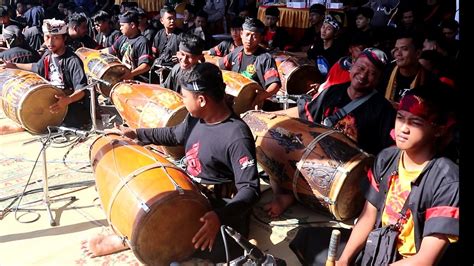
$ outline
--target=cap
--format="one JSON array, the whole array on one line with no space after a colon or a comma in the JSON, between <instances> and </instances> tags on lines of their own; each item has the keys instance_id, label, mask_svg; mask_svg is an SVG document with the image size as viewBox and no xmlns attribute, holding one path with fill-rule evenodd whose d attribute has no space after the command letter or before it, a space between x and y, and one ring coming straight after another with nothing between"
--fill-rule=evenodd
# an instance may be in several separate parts
<instances>
[{"instance_id":1,"label":"cap","mask_svg":"<svg viewBox=\"0 0 474 266\"><path fill-rule=\"evenodd\" d=\"M42 29L44 34L55 35L59 35L66 34L67 32L67 27L66 23L62 20L50 19L45 19L43 22L43 24Z\"/></svg>"},{"instance_id":2,"label":"cap","mask_svg":"<svg viewBox=\"0 0 474 266\"><path fill-rule=\"evenodd\" d=\"M384 69L388 62L388 59L386 55L382 50L375 48L367 48L363 50L359 56L360 57L364 56L370 60L376 67L380 69Z\"/></svg>"},{"instance_id":3,"label":"cap","mask_svg":"<svg viewBox=\"0 0 474 266\"><path fill-rule=\"evenodd\" d=\"M314 4L312 5L311 5L309 9L309 13L316 13L322 15L324 15L326 11L326 7L324 5L320 4Z\"/></svg>"},{"instance_id":4,"label":"cap","mask_svg":"<svg viewBox=\"0 0 474 266\"><path fill-rule=\"evenodd\" d=\"M259 19L247 17L245 20L245 21L242 26L243 30L247 30L253 32L259 32L259 33L263 34L265 26L262 21L258 20Z\"/></svg>"},{"instance_id":5,"label":"cap","mask_svg":"<svg viewBox=\"0 0 474 266\"><path fill-rule=\"evenodd\" d=\"M326 15L325 20L324 18L324 23L326 23L332 26L336 31L340 29L341 25L341 23L335 18L331 15Z\"/></svg>"}]
</instances>

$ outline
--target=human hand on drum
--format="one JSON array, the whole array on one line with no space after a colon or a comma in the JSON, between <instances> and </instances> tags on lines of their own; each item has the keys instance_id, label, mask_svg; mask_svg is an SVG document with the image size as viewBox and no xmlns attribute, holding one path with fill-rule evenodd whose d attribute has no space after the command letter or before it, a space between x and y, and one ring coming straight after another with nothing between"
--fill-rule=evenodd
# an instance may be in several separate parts
<instances>
[{"instance_id":1,"label":"human hand on drum","mask_svg":"<svg viewBox=\"0 0 474 266\"><path fill-rule=\"evenodd\" d=\"M121 125L117 125L119 124L115 123L113 128L109 129L104 129L104 132L107 133L112 133L121 135L131 139L136 139L137 137L136 131L134 129Z\"/></svg>"},{"instance_id":2,"label":"human hand on drum","mask_svg":"<svg viewBox=\"0 0 474 266\"><path fill-rule=\"evenodd\" d=\"M211 251L217 234L221 225L220 219L214 211L210 211L206 213L199 220L204 223L199 230L195 235L192 240L195 249L199 249L203 250L207 249Z\"/></svg>"},{"instance_id":3,"label":"human hand on drum","mask_svg":"<svg viewBox=\"0 0 474 266\"><path fill-rule=\"evenodd\" d=\"M71 102L70 98L68 96L60 95L55 95L55 98L59 100L58 101L50 106L49 107L51 113L57 113L66 108Z\"/></svg>"}]
</instances>

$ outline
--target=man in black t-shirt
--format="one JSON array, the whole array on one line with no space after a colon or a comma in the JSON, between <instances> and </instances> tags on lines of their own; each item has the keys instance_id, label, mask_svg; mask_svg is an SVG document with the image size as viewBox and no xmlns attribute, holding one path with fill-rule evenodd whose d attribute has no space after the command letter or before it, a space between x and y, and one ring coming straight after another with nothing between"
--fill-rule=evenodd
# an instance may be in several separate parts
<instances>
[{"instance_id":1,"label":"man in black t-shirt","mask_svg":"<svg viewBox=\"0 0 474 266\"><path fill-rule=\"evenodd\" d=\"M126 74L120 78L126 80L136 79L144 82L148 82L148 79L146 75L152 64L153 58L150 47L147 40L140 32L138 25L138 15L136 11L126 11L125 13L119 16L120 28L123 35L118 38L111 47L105 49L102 51L115 55L121 59L122 63L128 67L132 72Z\"/></svg>"},{"instance_id":2,"label":"man in black t-shirt","mask_svg":"<svg viewBox=\"0 0 474 266\"><path fill-rule=\"evenodd\" d=\"M257 172L255 144L250 129L232 110L225 102L225 85L223 81L222 74L218 67L209 63L202 63L184 75L181 80L183 101L190 115L180 124L173 127L140 129L132 130L121 126L119 133L131 138L137 138L140 142L147 144L151 143L169 146L184 145L186 153L187 171L195 181L202 185L214 185L214 193L209 196L213 209L200 218L202 226L192 240L193 245L197 252L192 256L211 260L215 263L225 261L226 256L222 236L218 234L221 224L228 225L244 235L248 235L249 229L249 217L252 206L257 202L260 196L260 186ZM89 247L91 252L96 256L107 254L128 248L116 234L91 238ZM230 238L226 237L229 250L229 259L234 259L243 253L242 249ZM233 197L219 196L222 188L230 186L235 188L236 192Z\"/></svg>"},{"instance_id":3,"label":"man in black t-shirt","mask_svg":"<svg viewBox=\"0 0 474 266\"><path fill-rule=\"evenodd\" d=\"M95 37L95 40L101 47L106 48L112 46L114 43L121 35L120 31L114 29L111 20L111 16L105 11L101 10L95 14L92 18L97 34Z\"/></svg>"},{"instance_id":4,"label":"man in black t-shirt","mask_svg":"<svg viewBox=\"0 0 474 266\"><path fill-rule=\"evenodd\" d=\"M82 128L91 123L90 114L90 100L88 91L83 89L87 86L87 80L81 59L76 55L72 49L65 44L67 33L67 26L64 21L52 19L50 20L44 20L43 25L45 44L48 48L39 61L35 63L24 64L18 63L5 63L4 67L21 69L34 72L45 78L53 85L61 89L65 92L66 96L56 95L58 101L50 106L50 112L55 113L68 108L66 116L63 122L63 126Z\"/></svg>"},{"instance_id":5,"label":"man in black t-shirt","mask_svg":"<svg viewBox=\"0 0 474 266\"><path fill-rule=\"evenodd\" d=\"M179 42L178 37L181 33L180 29L176 27L176 10L166 6L161 9L160 14L160 22L163 24L164 28L158 31L153 40L152 49L153 54L156 59L154 64L171 67L178 62L176 55L178 49Z\"/></svg>"},{"instance_id":6,"label":"man in black t-shirt","mask_svg":"<svg viewBox=\"0 0 474 266\"><path fill-rule=\"evenodd\" d=\"M241 35L242 29L243 19L239 17L235 17L231 22L230 25L230 29L232 40L225 40L221 42L216 46L210 49L207 53L214 56L222 57L228 54L233 51L236 47L242 46L242 42Z\"/></svg>"},{"instance_id":7,"label":"man in black t-shirt","mask_svg":"<svg viewBox=\"0 0 474 266\"><path fill-rule=\"evenodd\" d=\"M243 46L238 47L219 61L219 66L221 69L230 70L241 74L250 79L254 80L260 84L265 90L259 92L252 105L253 106L259 105L264 102L265 99L269 98L277 93L281 86L281 83L275 61L269 53L267 53L265 49L259 46L262 39L262 34L264 30L264 25L260 20L253 18L247 18L242 26L243 28L241 35Z\"/></svg>"},{"instance_id":8,"label":"man in black t-shirt","mask_svg":"<svg viewBox=\"0 0 474 266\"><path fill-rule=\"evenodd\" d=\"M67 45L71 47L74 51L81 47L86 47L92 49L98 49L102 47L92 38L88 34L89 30L88 25L88 21L86 15L83 13L74 13L68 17L68 31L69 37L66 42Z\"/></svg>"},{"instance_id":9,"label":"man in black t-shirt","mask_svg":"<svg viewBox=\"0 0 474 266\"><path fill-rule=\"evenodd\" d=\"M164 82L159 85L177 92L181 94L181 86L179 82L182 73L193 69L199 61L203 59L202 51L203 51L204 44L203 40L196 36L191 34L183 34L180 39L179 50L177 53L177 56L180 62L174 66Z\"/></svg>"},{"instance_id":10,"label":"man in black t-shirt","mask_svg":"<svg viewBox=\"0 0 474 266\"><path fill-rule=\"evenodd\" d=\"M394 144L394 141L390 135L395 120L396 112L389 101L384 98L376 89L383 71L388 61L385 53L378 49L372 48L366 48L359 56L353 64L350 71L350 83L339 84L331 86L315 96L312 100L300 99L298 106L280 112L288 115L331 127L341 131L347 136L356 142L359 148L374 155L378 154L381 150ZM278 217L294 200L293 195L273 185L275 197L273 201L266 206L269 216ZM358 106L337 118L333 116L341 109L351 102L366 96L370 97ZM329 117L333 118L331 123L327 122Z\"/></svg>"}]
</instances>

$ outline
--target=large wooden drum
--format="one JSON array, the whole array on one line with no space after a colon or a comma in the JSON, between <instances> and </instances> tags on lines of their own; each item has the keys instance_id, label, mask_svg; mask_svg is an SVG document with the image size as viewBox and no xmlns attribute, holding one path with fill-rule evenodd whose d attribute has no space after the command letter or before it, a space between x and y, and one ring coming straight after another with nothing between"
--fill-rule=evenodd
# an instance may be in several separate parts
<instances>
[{"instance_id":1,"label":"large wooden drum","mask_svg":"<svg viewBox=\"0 0 474 266\"><path fill-rule=\"evenodd\" d=\"M250 111L242 115L243 119L249 126L256 140L257 154L257 161L275 183L288 190L292 191L296 198L305 205L312 208L328 212L338 220L345 220L357 216L363 208L364 198L359 188L359 182L365 176L373 161L372 157L358 148L354 142L340 132L323 126L296 118L260 111Z\"/></svg>"},{"instance_id":2,"label":"large wooden drum","mask_svg":"<svg viewBox=\"0 0 474 266\"><path fill-rule=\"evenodd\" d=\"M111 98L118 112L122 118L132 129L141 128L170 127L177 125L183 121L188 113L182 100L182 96L174 91L165 88L157 85L133 81L118 82L111 90ZM175 159L181 159L184 155L184 146L174 147L161 146L160 150Z\"/></svg>"},{"instance_id":3,"label":"large wooden drum","mask_svg":"<svg viewBox=\"0 0 474 266\"><path fill-rule=\"evenodd\" d=\"M253 107L252 104L259 91L263 90L261 86L256 82L236 72L224 70L222 70L223 78L224 82L226 85L225 92L231 99L233 109L236 114L240 114L246 111L254 109L254 105Z\"/></svg>"},{"instance_id":4,"label":"large wooden drum","mask_svg":"<svg viewBox=\"0 0 474 266\"><path fill-rule=\"evenodd\" d=\"M157 154L152 152L128 139L115 135L106 135L96 139L90 147L90 157L95 177L97 189L103 209L111 226L118 235L126 238L129 245L138 259L145 264L154 265L168 265L174 261L180 262L194 253L192 238L202 225L199 220L210 208L208 201L190 179L185 172Z\"/></svg>"},{"instance_id":5,"label":"large wooden drum","mask_svg":"<svg viewBox=\"0 0 474 266\"><path fill-rule=\"evenodd\" d=\"M1 105L6 116L17 123L30 132L39 134L47 132L47 126L57 126L61 124L65 117L67 112L67 106L56 113L51 113L49 109L51 105L57 102L55 95L59 95L64 96L65 94L62 90L52 85L46 80L34 73L16 69L0 69L0 85Z\"/></svg>"},{"instance_id":6,"label":"large wooden drum","mask_svg":"<svg viewBox=\"0 0 474 266\"><path fill-rule=\"evenodd\" d=\"M112 86L121 81L121 77L130 71L118 58L110 54L106 53L102 53L101 51L82 47L76 50L76 54L80 57L83 62L86 75L95 78L101 79L106 81L110 83L110 87L102 83L98 83L98 89L101 94L109 98Z\"/></svg>"},{"instance_id":7,"label":"large wooden drum","mask_svg":"<svg viewBox=\"0 0 474 266\"><path fill-rule=\"evenodd\" d=\"M287 93L291 95L295 95L304 94L310 90L310 85L317 82L321 83L324 79L313 62L305 57L296 56L283 52L272 54L272 56L276 63L282 84L280 91L283 93Z\"/></svg>"}]
</instances>

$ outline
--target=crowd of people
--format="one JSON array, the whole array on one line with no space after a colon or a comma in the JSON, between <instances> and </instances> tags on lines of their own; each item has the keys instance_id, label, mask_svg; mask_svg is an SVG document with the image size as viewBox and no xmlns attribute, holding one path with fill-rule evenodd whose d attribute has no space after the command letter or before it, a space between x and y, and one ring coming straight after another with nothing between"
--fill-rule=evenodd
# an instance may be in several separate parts
<instances>
[{"instance_id":1,"label":"crowd of people","mask_svg":"<svg viewBox=\"0 0 474 266\"><path fill-rule=\"evenodd\" d=\"M374 229L397 224L395 264L431 265L438 263L452 251L459 236L459 147L458 105L459 23L454 19L455 1L434 0L417 2L409 1L345 1L344 13L334 12L319 3L309 7L309 24L301 39L290 38L290 29L279 26L280 10L275 6L266 7L264 22L256 18L256 3L247 1L197 0L186 3L183 14L177 14L175 7L182 2L167 1L159 12L147 12L135 2L124 2L116 6L112 1L66 0L46 1L25 0L0 7L1 36L0 59L2 68L16 68L34 72L65 92L50 108L51 113L68 107L63 126L79 128L90 128L90 95L83 63L75 53L78 48L85 47L114 55L129 69L120 79L157 84L181 94L189 114L181 124L170 128L132 129L122 125L112 130L140 142L171 146L185 146L188 174L203 185L214 184L213 208L200 219L202 226L192 240L196 251L194 256L222 263L226 258L219 230L221 225L229 225L247 237L251 210L261 195L255 143L249 128L233 110L226 99L222 70L234 71L256 82L263 88L251 103L271 112L271 99L282 89L282 81L273 53L284 51L295 52L312 61L324 80L307 88L308 94L302 96L295 107L276 112L341 131L364 151L377 157L361 187L366 199L364 207L341 252L337 265L367 262L367 240ZM122 238L116 235L100 236L89 240L91 256L100 256L128 248ZM272 183L274 199L265 206L269 216L276 218L295 202L292 192ZM238 246L231 244L229 248L232 260L242 254ZM219 57L217 64L205 63L205 54ZM304 264L317 263L306 256L299 256ZM306 236L318 239L317 229Z\"/></svg>"}]
</instances>

